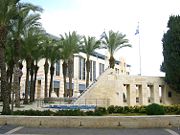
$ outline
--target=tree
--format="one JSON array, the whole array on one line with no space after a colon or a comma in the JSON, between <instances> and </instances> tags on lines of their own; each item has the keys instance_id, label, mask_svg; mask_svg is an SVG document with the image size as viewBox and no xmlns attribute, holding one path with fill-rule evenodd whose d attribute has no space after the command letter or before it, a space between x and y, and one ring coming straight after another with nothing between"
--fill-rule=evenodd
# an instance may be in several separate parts
<instances>
[{"instance_id":1,"label":"tree","mask_svg":"<svg viewBox=\"0 0 180 135\"><path fill-rule=\"evenodd\" d=\"M43 47L45 34L42 30L42 34L40 31L40 35L38 37L38 44L36 48L34 49L33 58L35 62L34 69L34 78L33 93L33 102L35 98L35 90L36 86L37 74L39 69L38 62L42 59L43 55Z\"/></svg>"},{"instance_id":2,"label":"tree","mask_svg":"<svg viewBox=\"0 0 180 135\"><path fill-rule=\"evenodd\" d=\"M176 16L170 16L167 27L168 27L168 29L166 33L164 35L162 40L163 44L163 51L164 61L162 64L161 70L165 72L165 80L170 86L171 87L177 91L180 92L180 16L178 15Z\"/></svg>"},{"instance_id":3,"label":"tree","mask_svg":"<svg viewBox=\"0 0 180 135\"><path fill-rule=\"evenodd\" d=\"M61 34L62 40L65 39L65 43L66 43L68 49L67 50L68 65L68 69L69 85L69 97L72 97L73 95L72 85L73 71L73 64L74 54L79 52L80 47L79 49L81 43L80 40L81 40L81 36L79 36L74 30L71 34L69 31L69 34L65 33L65 37L63 39L63 37Z\"/></svg>"},{"instance_id":4,"label":"tree","mask_svg":"<svg viewBox=\"0 0 180 135\"><path fill-rule=\"evenodd\" d=\"M14 70L14 88L16 100L15 100L16 102L15 103L16 107L20 107L20 87L19 78L21 75L21 71L19 68L20 53L22 44L22 39L24 32L25 31L29 29L31 27L39 25L40 24L36 21L39 19L39 14L30 14L30 11L39 12L43 11L41 10L43 9L39 7L31 4L29 3L18 3L17 8L17 12L18 14L16 20L14 20L12 30L14 41L14 46L15 50L14 55L15 53L14 58L15 65Z\"/></svg>"},{"instance_id":5,"label":"tree","mask_svg":"<svg viewBox=\"0 0 180 135\"><path fill-rule=\"evenodd\" d=\"M83 37L84 41L84 45L82 46L82 50L85 54L86 52L86 58L87 56L86 63L86 87L90 86L89 85L89 80L90 66L90 60L89 59L91 54L92 56L92 54L95 50L96 49L100 47L100 41L96 41L95 37L90 37L86 38L85 36Z\"/></svg>"},{"instance_id":6,"label":"tree","mask_svg":"<svg viewBox=\"0 0 180 135\"><path fill-rule=\"evenodd\" d=\"M54 68L55 70L54 65L57 60L60 60L60 52L59 47L56 43L56 41L52 40L51 45L51 47L49 51L50 51L50 55L49 60L51 65L50 68L50 77L51 75L50 79L49 92L49 97L51 97L52 89L53 82L54 70Z\"/></svg>"},{"instance_id":7,"label":"tree","mask_svg":"<svg viewBox=\"0 0 180 135\"><path fill-rule=\"evenodd\" d=\"M129 42L128 39L125 39L126 35L123 34L118 32L113 32L111 29L108 34L108 35L105 33L103 42L106 46L110 54L110 57L109 62L110 68L114 68L115 64L115 60L113 55L114 55L115 52L124 47L131 47L131 45L127 43Z\"/></svg>"},{"instance_id":8,"label":"tree","mask_svg":"<svg viewBox=\"0 0 180 135\"><path fill-rule=\"evenodd\" d=\"M61 59L63 60L62 68L63 66L63 74L64 88L64 97L67 97L68 95L66 81L67 73L68 63L67 65L68 57L68 39L64 37L62 36L64 35L60 35L61 37L60 42L59 40L60 44L60 48L61 47L60 51L61 55Z\"/></svg>"},{"instance_id":9,"label":"tree","mask_svg":"<svg viewBox=\"0 0 180 135\"><path fill-rule=\"evenodd\" d=\"M14 51L15 53L14 48L15 50L14 46L12 36L9 32L8 34L8 38L7 40L8 40L6 44L5 51L5 57L6 61L5 59L7 66L7 80L9 92L9 98L11 102L11 95L10 95L12 88L13 73L14 63Z\"/></svg>"},{"instance_id":10,"label":"tree","mask_svg":"<svg viewBox=\"0 0 180 135\"><path fill-rule=\"evenodd\" d=\"M46 35L44 38L44 43L42 47L43 56L41 56L45 59L44 70L45 79L44 90L44 97L47 98L48 96L48 85L47 87L48 83L48 79L49 65L48 61L50 57L50 52L49 51L51 47L50 44L50 38Z\"/></svg>"},{"instance_id":11,"label":"tree","mask_svg":"<svg viewBox=\"0 0 180 135\"><path fill-rule=\"evenodd\" d=\"M0 3L0 61L1 79L1 89L3 100L3 107L2 114L10 114L9 97L9 90L7 86L7 76L6 72L5 57L5 52L6 40L8 32L8 28L10 25L11 20L15 18L17 14L16 10L16 6L19 1L20 0L1 0Z\"/></svg>"},{"instance_id":12,"label":"tree","mask_svg":"<svg viewBox=\"0 0 180 135\"><path fill-rule=\"evenodd\" d=\"M32 27L30 28L25 32L24 37L22 49L22 57L25 59L26 63L26 78L25 91L25 95L24 104L28 104L28 97L29 91L28 93L29 87L29 77L32 61L33 63L33 55L32 55L35 51L37 47L38 41L39 43L38 36L39 28L37 27Z\"/></svg>"}]
</instances>

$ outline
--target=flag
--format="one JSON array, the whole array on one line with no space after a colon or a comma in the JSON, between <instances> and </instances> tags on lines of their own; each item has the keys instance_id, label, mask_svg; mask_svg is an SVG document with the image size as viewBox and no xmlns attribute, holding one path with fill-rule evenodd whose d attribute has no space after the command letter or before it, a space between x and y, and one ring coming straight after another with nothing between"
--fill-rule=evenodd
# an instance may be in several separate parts
<instances>
[{"instance_id":1,"label":"flag","mask_svg":"<svg viewBox=\"0 0 180 135\"><path fill-rule=\"evenodd\" d=\"M136 29L135 35L139 34L139 22L138 25Z\"/></svg>"},{"instance_id":2,"label":"flag","mask_svg":"<svg viewBox=\"0 0 180 135\"><path fill-rule=\"evenodd\" d=\"M105 31L101 34L100 39L103 39L106 35Z\"/></svg>"}]
</instances>

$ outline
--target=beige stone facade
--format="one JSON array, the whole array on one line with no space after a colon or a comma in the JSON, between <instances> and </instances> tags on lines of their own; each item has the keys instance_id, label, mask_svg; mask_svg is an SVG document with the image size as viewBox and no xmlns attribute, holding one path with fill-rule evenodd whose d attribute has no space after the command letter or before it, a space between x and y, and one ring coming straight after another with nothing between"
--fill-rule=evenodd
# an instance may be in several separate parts
<instances>
[{"instance_id":1,"label":"beige stone facade","mask_svg":"<svg viewBox=\"0 0 180 135\"><path fill-rule=\"evenodd\" d=\"M80 53L74 55L74 66L73 83L73 97L78 97L82 91L83 92L85 90L86 70L85 68L86 54L80 52ZM104 55L98 54L100 53L95 53L94 55L90 56L91 65L90 80L90 84L94 82L97 78L99 76L103 73L106 68L108 68L109 63L108 59L109 58ZM54 65L55 69L53 80L53 88L54 90L52 96L55 97L63 97L64 93L64 85L63 78L62 65L63 61L59 59L58 63L57 63ZM43 59L41 60L40 60L38 64L39 68L37 76L35 95L36 100L37 99L44 98L44 88L45 84L44 67L45 60ZM129 74L130 72L130 66L126 64L126 63L123 59L122 63L121 61L116 61L115 67L116 71L120 74ZM24 61L23 74L21 81L21 97L25 90L26 69L26 65ZM50 74L49 72L48 75L48 87L49 89ZM67 79L67 84L69 81L67 77Z\"/></svg>"},{"instance_id":2,"label":"beige stone facade","mask_svg":"<svg viewBox=\"0 0 180 135\"><path fill-rule=\"evenodd\" d=\"M135 76L119 74L114 70L112 69L108 69L100 76L94 84L81 95L79 97L75 104L91 104L99 106L107 106L112 105L125 106L146 105L153 103L163 104L167 105L172 104L176 104L180 103L180 94L176 93L174 90L170 89L166 83L164 82L164 78L162 77L153 77L139 76Z\"/></svg>"}]
</instances>

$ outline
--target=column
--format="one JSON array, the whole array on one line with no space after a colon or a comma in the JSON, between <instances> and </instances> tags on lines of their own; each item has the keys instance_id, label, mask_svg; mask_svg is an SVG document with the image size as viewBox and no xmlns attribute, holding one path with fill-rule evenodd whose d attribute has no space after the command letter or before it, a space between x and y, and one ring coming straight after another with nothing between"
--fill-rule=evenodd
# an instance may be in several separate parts
<instances>
[{"instance_id":1,"label":"column","mask_svg":"<svg viewBox=\"0 0 180 135\"><path fill-rule=\"evenodd\" d=\"M76 55L74 57L74 84L73 97L77 97L79 94L79 82L78 84L79 80L78 82L79 78L79 57L80 56Z\"/></svg>"},{"instance_id":2,"label":"column","mask_svg":"<svg viewBox=\"0 0 180 135\"><path fill-rule=\"evenodd\" d=\"M136 89L135 84L128 84L127 87L127 100L128 106L135 106L136 104Z\"/></svg>"},{"instance_id":3,"label":"column","mask_svg":"<svg viewBox=\"0 0 180 135\"><path fill-rule=\"evenodd\" d=\"M141 91L140 94L139 99L140 97L140 105L148 105L148 89L147 84L142 84L140 90Z\"/></svg>"},{"instance_id":4,"label":"column","mask_svg":"<svg viewBox=\"0 0 180 135\"><path fill-rule=\"evenodd\" d=\"M153 103L155 103L160 104L159 91L159 86L156 82L153 87L153 96L152 94L153 98Z\"/></svg>"}]
</instances>

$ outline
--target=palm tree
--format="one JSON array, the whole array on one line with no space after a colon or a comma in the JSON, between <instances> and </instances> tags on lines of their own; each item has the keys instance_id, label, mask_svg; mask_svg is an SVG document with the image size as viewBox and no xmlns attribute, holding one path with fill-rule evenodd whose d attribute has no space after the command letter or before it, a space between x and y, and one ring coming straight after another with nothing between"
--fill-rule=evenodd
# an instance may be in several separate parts
<instances>
[{"instance_id":1,"label":"palm tree","mask_svg":"<svg viewBox=\"0 0 180 135\"><path fill-rule=\"evenodd\" d=\"M35 89L37 76L38 68L39 70L38 63L39 61L42 57L42 45L44 40L43 37L45 33L43 29L39 28L35 31L34 44L33 49L31 53L32 58L30 72L31 79L30 84L30 102L33 102L35 98Z\"/></svg>"},{"instance_id":2,"label":"palm tree","mask_svg":"<svg viewBox=\"0 0 180 135\"><path fill-rule=\"evenodd\" d=\"M43 37L44 39L44 34L42 34L44 33L40 34L39 39L39 44L37 46L34 50L35 53L33 53L33 58L35 62L34 69L34 79L33 94L33 102L35 98L35 92L36 84L38 69L39 69L38 62L42 59L43 55L42 57L43 54L43 51L42 46L44 41Z\"/></svg>"},{"instance_id":3,"label":"palm tree","mask_svg":"<svg viewBox=\"0 0 180 135\"><path fill-rule=\"evenodd\" d=\"M100 41L96 41L95 37L88 37L88 40L85 36L83 37L84 41L84 45L82 46L82 50L85 54L86 52L86 58L87 56L86 63L86 87L90 86L89 85L89 80L90 66L90 60L89 59L91 54L92 56L92 54L95 50L96 49L100 47Z\"/></svg>"},{"instance_id":4,"label":"palm tree","mask_svg":"<svg viewBox=\"0 0 180 135\"><path fill-rule=\"evenodd\" d=\"M54 66L55 62L60 59L60 53L59 46L55 43L57 42L53 40L51 43L51 47L49 51L50 51L50 55L49 60L51 65L50 66L50 78L49 93L49 97L51 97L52 89L53 82L54 70L55 69Z\"/></svg>"},{"instance_id":5,"label":"palm tree","mask_svg":"<svg viewBox=\"0 0 180 135\"><path fill-rule=\"evenodd\" d=\"M43 53L43 56L41 56L45 59L44 70L45 80L44 93L44 97L47 98L48 96L48 85L47 87L48 83L48 79L49 65L48 61L50 57L50 52L49 51L51 47L50 44L50 40L48 36L45 36L44 38L44 42L42 47L43 51L42 49Z\"/></svg>"},{"instance_id":6,"label":"palm tree","mask_svg":"<svg viewBox=\"0 0 180 135\"><path fill-rule=\"evenodd\" d=\"M64 88L64 97L67 97L68 96L67 89L66 81L67 73L68 63L67 65L68 57L68 44L67 46L68 42L68 39L65 38L61 35L60 34L61 38L60 43L61 49L61 53L60 51L61 55L61 59L63 60L62 68L63 66L63 74Z\"/></svg>"},{"instance_id":7,"label":"palm tree","mask_svg":"<svg viewBox=\"0 0 180 135\"><path fill-rule=\"evenodd\" d=\"M7 66L7 80L9 92L10 99L11 98L10 94L11 90L13 75L14 61L14 51L15 53L13 45L13 41L11 37L13 36L9 34L8 35L8 39L5 50L5 59Z\"/></svg>"},{"instance_id":8,"label":"palm tree","mask_svg":"<svg viewBox=\"0 0 180 135\"><path fill-rule=\"evenodd\" d=\"M28 104L28 95L29 81L29 77L31 65L33 61L33 57L32 54L36 49L38 42L38 31L39 31L38 27L33 27L29 29L27 29L29 30L25 32L23 41L22 52L22 57L25 59L26 63L26 78L25 91L25 95L24 104Z\"/></svg>"},{"instance_id":9,"label":"palm tree","mask_svg":"<svg viewBox=\"0 0 180 135\"><path fill-rule=\"evenodd\" d=\"M1 79L1 89L3 100L3 107L2 114L10 114L9 98L9 90L7 86L7 76L6 72L5 57L5 52L6 40L8 32L8 28L10 24L10 21L15 18L17 12L16 11L16 6L19 1L20 0L1 0L0 3L0 61Z\"/></svg>"},{"instance_id":10,"label":"palm tree","mask_svg":"<svg viewBox=\"0 0 180 135\"><path fill-rule=\"evenodd\" d=\"M104 38L105 40L103 42L106 46L110 54L110 57L109 62L110 68L114 68L115 64L114 53L120 49L120 48L127 47L131 47L131 45L127 43L129 42L128 39L125 39L126 35L123 34L118 32L113 32L111 29L108 34L108 36L105 32Z\"/></svg>"},{"instance_id":11,"label":"palm tree","mask_svg":"<svg viewBox=\"0 0 180 135\"><path fill-rule=\"evenodd\" d=\"M80 48L80 43L81 45L80 39L81 41L81 36L79 36L74 30L71 34L69 31L69 34L65 33L65 37L63 38L62 34L61 37L61 38L65 40L65 45L67 45L67 56L68 60L67 58L68 62L67 60L68 68L69 85L69 90L68 94L70 98L71 97L73 96L72 84L73 72L73 64L74 54L79 52Z\"/></svg>"},{"instance_id":12,"label":"palm tree","mask_svg":"<svg viewBox=\"0 0 180 135\"><path fill-rule=\"evenodd\" d=\"M19 78L21 75L19 67L20 54L20 50L22 45L22 38L25 30L30 28L31 27L39 25L40 24L36 21L40 19L40 18L39 14L30 14L29 15L30 11L38 12L36 11L41 12L42 10L43 9L39 7L31 4L29 3L18 3L17 10L18 14L17 18L14 22L13 31L14 42L15 52L14 59L15 63L14 72L14 86L16 101L15 105L16 107L20 107L20 94L19 96L20 87Z\"/></svg>"}]
</instances>

